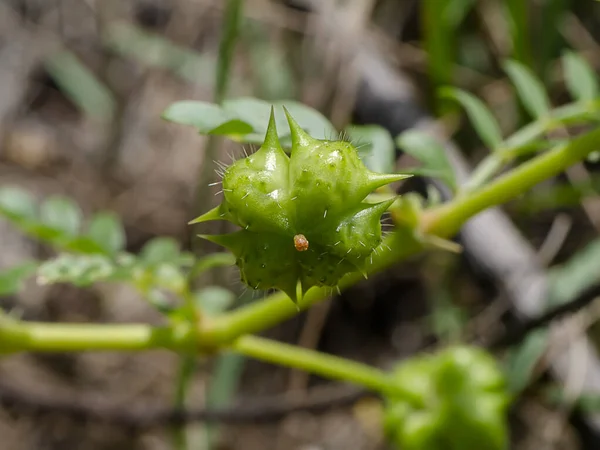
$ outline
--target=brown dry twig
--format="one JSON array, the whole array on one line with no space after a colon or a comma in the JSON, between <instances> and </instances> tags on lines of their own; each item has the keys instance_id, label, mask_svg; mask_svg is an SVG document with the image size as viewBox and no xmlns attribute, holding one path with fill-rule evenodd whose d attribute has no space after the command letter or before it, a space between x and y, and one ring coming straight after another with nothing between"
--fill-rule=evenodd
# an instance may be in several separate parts
<instances>
[{"instance_id":1,"label":"brown dry twig","mask_svg":"<svg viewBox=\"0 0 600 450\"><path fill-rule=\"evenodd\" d=\"M276 421L291 413L298 412L322 413L329 410L351 405L360 399L375 395L366 391L346 386L315 388L308 392L306 396L291 398L287 396L275 396L253 400L247 400L242 404L224 409L209 410L205 409L176 410L171 408L141 404L125 408L101 401L96 397L81 395L74 399L66 399L61 397L44 395L21 389L0 382L0 403L3 407L37 415L53 414L67 416L76 421L82 422L93 421L134 429L146 429L194 422L253 423Z\"/></svg>"}]
</instances>

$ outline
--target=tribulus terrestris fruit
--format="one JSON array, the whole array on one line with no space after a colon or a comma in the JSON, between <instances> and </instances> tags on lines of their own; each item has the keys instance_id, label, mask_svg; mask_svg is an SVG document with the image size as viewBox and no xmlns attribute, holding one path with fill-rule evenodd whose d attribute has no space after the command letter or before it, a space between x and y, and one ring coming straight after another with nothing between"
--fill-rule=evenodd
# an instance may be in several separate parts
<instances>
[{"instance_id":1,"label":"tribulus terrestris fruit","mask_svg":"<svg viewBox=\"0 0 600 450\"><path fill-rule=\"evenodd\" d=\"M341 278L349 272L364 271L366 261L382 242L380 218L395 199L375 204L364 203L365 198L377 188L408 176L401 174L384 174L372 172L365 167L353 145L345 141L318 140L307 134L285 110L291 132L292 146L289 157L283 150L278 139L274 115L272 111L264 143L256 153L237 161L225 170L222 181L224 199L222 204L191 222L195 223L213 220L227 220L239 226L239 231L224 235L202 235L202 237L225 247L235 254L243 283L254 289L276 288L284 291L294 302L312 286L336 286Z\"/></svg>"}]
</instances>

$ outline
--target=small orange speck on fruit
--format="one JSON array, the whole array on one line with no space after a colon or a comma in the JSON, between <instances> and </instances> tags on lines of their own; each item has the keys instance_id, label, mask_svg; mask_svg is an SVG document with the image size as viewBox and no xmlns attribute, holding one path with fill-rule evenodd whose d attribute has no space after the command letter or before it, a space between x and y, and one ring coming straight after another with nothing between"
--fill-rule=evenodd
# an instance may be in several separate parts
<instances>
[{"instance_id":1,"label":"small orange speck on fruit","mask_svg":"<svg viewBox=\"0 0 600 450\"><path fill-rule=\"evenodd\" d=\"M296 250L299 251L304 251L308 250L309 246L309 242L303 234L299 234L294 236L294 245Z\"/></svg>"}]
</instances>

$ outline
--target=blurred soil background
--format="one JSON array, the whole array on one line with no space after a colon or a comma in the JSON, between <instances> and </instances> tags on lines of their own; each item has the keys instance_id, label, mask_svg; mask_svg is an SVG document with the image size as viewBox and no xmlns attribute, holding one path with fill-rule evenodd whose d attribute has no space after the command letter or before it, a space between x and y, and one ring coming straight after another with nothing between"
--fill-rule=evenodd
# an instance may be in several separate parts
<instances>
[{"instance_id":1,"label":"blurred soil background","mask_svg":"<svg viewBox=\"0 0 600 450\"><path fill-rule=\"evenodd\" d=\"M57 192L74 198L87 214L104 208L117 212L126 226L127 249L135 253L153 236L173 236L186 248L208 252L213 248L198 248L187 222L216 203L215 190L204 189L214 179L203 171L206 139L190 128L164 122L160 114L174 101L190 99L213 101L225 1L213 0L0 0L0 184L21 186L41 199ZM322 111L340 128L353 119L355 79L340 55L367 37L376 41L389 61L410 77L423 106L435 112L434 85L451 83L476 94L493 108L506 131L519 127L518 106L498 61L517 55L545 76L553 99L560 103L566 95L556 63L565 47L579 51L594 67L600 67L600 10L596 2L584 0L542 0L521 2L521 23L509 20L503 8L520 2L462 1L464 18L451 43L435 43L434 32L425 26L423 2L413 0L341 1L345 26L338 31L352 40L345 49L308 12L276 1L246 0L227 97L254 96L268 100L292 97ZM267 332L269 336L384 367L459 334L474 341L502 331L509 304L461 255L431 252L373 278ZM175 448L170 427L114 424L34 406L38 402L84 403L89 407L143 412L172 405L179 358L165 351L135 354L19 355L0 361L0 388L9 393L20 392L0 408L0 450L158 450ZM210 447L202 422L189 425L190 448L246 450L374 450L387 448L379 430L380 418L375 400L365 398L313 412L291 412L266 421L212 426ZM598 236L600 221L597 194L600 183L593 164L576 168L567 178L544 185L506 207L517 224L548 264L564 262ZM353 390L294 371L233 357L199 361L186 407L201 410L211 394L258 411L266 400L277 403L317 398ZM80 322L162 322L161 316L132 289L118 285L99 285L87 290L65 285L46 287L31 281L19 296L1 298L2 305L29 320ZM514 412L514 449L579 449L582 438L564 413L533 394L525 395ZM50 256L49 250L0 221L0 269L30 258ZM471 161L479 161L486 151L464 119L445 124ZM217 159L226 162L243 151L239 145L219 140ZM234 271L219 275L221 283L243 295ZM448 46L447 62L435 45Z\"/></svg>"}]
</instances>

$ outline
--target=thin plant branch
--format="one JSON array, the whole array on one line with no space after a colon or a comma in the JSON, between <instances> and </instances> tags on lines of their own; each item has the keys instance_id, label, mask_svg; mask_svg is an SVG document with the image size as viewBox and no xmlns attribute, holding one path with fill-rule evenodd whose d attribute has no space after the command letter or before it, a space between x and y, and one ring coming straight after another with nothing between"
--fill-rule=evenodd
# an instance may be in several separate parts
<instances>
[{"instance_id":1,"label":"thin plant branch","mask_svg":"<svg viewBox=\"0 0 600 450\"><path fill-rule=\"evenodd\" d=\"M275 421L295 412L323 413L330 410L350 406L360 399L375 396L367 390L342 386L311 389L306 395L301 396L277 395L244 401L244 403L223 409L186 409L178 410L173 408L140 404L124 408L120 405L112 405L104 401L99 401L97 396L89 397L78 395L76 399L67 399L63 397L43 395L19 388L19 389L0 381L0 406L34 414L53 414L65 416L80 422L94 421L134 429L145 429L177 425L194 422L216 422L232 424L241 423L261 423Z\"/></svg>"}]
</instances>

